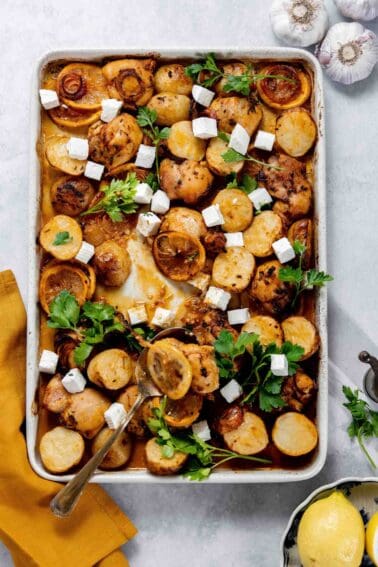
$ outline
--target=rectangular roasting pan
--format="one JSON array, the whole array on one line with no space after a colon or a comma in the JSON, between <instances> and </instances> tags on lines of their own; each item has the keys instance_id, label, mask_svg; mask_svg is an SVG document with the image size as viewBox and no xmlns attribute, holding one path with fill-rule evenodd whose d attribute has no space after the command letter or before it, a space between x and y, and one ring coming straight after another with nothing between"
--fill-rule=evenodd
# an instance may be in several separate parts
<instances>
[{"instance_id":1,"label":"rectangular roasting pan","mask_svg":"<svg viewBox=\"0 0 378 567\"><path fill-rule=\"evenodd\" d=\"M29 200L29 234L28 257L29 280L28 295L26 413L27 446L30 463L37 474L47 479L58 481L67 481L72 478L72 474L58 475L52 474L45 470L41 462L36 444L38 425L38 412L36 408L37 391L39 384L38 362L39 358L39 322L38 289L40 257L36 237L39 231L40 185L40 168L36 147L40 133L41 115L38 91L42 70L48 62L59 60L99 61L104 58L122 58L126 56L157 56L166 60L181 58L199 58L210 50L205 48L145 51L138 49L71 49L48 52L38 62L33 72L31 106L31 144ZM326 271L326 211L324 110L322 72L318 62L312 54L300 49L279 47L242 49L241 48L224 48L212 49L218 59L228 59L249 58L257 60L290 60L302 62L312 71L314 79L313 92L313 114L318 126L318 137L314 157L314 204L316 265L319 270ZM327 451L328 419L327 348L327 294L325 286L317 291L316 320L321 340L321 345L318 376L317 425L319 434L319 443L317 451L311 462L304 467L293 470L268 469L235 471L230 469L216 470L205 483L271 483L292 482L309 479L319 473L325 463ZM97 472L92 479L93 482L112 483L178 483L189 482L180 476L160 477L151 474L144 470Z\"/></svg>"}]
</instances>

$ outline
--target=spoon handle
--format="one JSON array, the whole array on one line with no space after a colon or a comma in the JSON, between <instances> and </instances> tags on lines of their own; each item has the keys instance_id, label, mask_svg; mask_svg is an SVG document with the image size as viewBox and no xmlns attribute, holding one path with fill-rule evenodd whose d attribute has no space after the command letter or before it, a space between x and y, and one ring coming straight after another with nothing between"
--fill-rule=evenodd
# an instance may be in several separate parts
<instances>
[{"instance_id":1,"label":"spoon handle","mask_svg":"<svg viewBox=\"0 0 378 567\"><path fill-rule=\"evenodd\" d=\"M50 507L55 516L62 518L69 516L75 507L87 483L93 475L107 453L113 444L124 430L137 410L147 397L140 392L124 420L108 439L105 443L82 468L57 494L50 503Z\"/></svg>"}]
</instances>

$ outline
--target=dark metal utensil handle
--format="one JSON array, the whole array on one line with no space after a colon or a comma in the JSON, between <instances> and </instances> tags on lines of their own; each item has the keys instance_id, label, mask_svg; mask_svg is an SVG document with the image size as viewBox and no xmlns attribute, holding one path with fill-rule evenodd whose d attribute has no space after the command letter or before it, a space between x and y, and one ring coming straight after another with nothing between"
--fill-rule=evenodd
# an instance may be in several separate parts
<instances>
[{"instance_id":1,"label":"dark metal utensil handle","mask_svg":"<svg viewBox=\"0 0 378 567\"><path fill-rule=\"evenodd\" d=\"M362 351L359 355L359 360L362 362L370 365L370 369L365 373L364 380L364 387L367 394L373 401L378 402L378 359L370 354L366 351Z\"/></svg>"}]
</instances>

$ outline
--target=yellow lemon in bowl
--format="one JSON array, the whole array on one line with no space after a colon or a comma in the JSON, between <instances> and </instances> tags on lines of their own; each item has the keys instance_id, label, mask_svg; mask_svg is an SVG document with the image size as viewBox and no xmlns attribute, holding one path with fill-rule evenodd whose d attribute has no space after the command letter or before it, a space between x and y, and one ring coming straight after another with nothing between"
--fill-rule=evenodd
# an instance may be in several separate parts
<instances>
[{"instance_id":1,"label":"yellow lemon in bowl","mask_svg":"<svg viewBox=\"0 0 378 567\"><path fill-rule=\"evenodd\" d=\"M378 566L378 511L371 518L367 524L366 533L366 550L371 560L375 566Z\"/></svg>"}]
</instances>

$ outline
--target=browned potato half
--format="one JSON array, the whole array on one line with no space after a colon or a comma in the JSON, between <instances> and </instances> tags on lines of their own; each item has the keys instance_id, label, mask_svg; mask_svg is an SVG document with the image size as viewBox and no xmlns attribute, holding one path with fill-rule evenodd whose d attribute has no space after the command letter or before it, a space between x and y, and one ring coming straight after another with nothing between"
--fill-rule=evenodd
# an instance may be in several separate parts
<instances>
[{"instance_id":1,"label":"browned potato half","mask_svg":"<svg viewBox=\"0 0 378 567\"><path fill-rule=\"evenodd\" d=\"M124 431L113 444L108 452L99 466L99 468L107 470L119 468L125 465L131 456L132 446L130 435ZM93 455L104 445L107 439L115 432L106 427L99 432L93 440L91 450Z\"/></svg>"},{"instance_id":2,"label":"browned potato half","mask_svg":"<svg viewBox=\"0 0 378 567\"><path fill-rule=\"evenodd\" d=\"M263 104L261 105L263 116L259 127L261 130L275 134L277 115L277 111L275 111Z\"/></svg>"},{"instance_id":3,"label":"browned potato half","mask_svg":"<svg viewBox=\"0 0 378 567\"><path fill-rule=\"evenodd\" d=\"M148 470L153 474L159 475L161 476L174 474L180 471L180 470L188 459L188 455L181 452L175 452L172 458L166 458L162 456L161 446L156 442L156 438L152 438L145 444L145 457Z\"/></svg>"},{"instance_id":4,"label":"browned potato half","mask_svg":"<svg viewBox=\"0 0 378 567\"><path fill-rule=\"evenodd\" d=\"M300 369L298 369L296 373L292 376L287 377L284 382L282 387L281 396L288 406L294 411L301 412L313 397L316 391L316 386L314 380Z\"/></svg>"},{"instance_id":5,"label":"browned potato half","mask_svg":"<svg viewBox=\"0 0 378 567\"><path fill-rule=\"evenodd\" d=\"M162 392L172 399L176 400L184 397L187 393L191 385L192 379L192 371L189 361L179 349L167 340L162 339L152 344L149 348L147 356L147 367L152 379Z\"/></svg>"},{"instance_id":6,"label":"browned potato half","mask_svg":"<svg viewBox=\"0 0 378 567\"><path fill-rule=\"evenodd\" d=\"M61 377L58 373L49 381L46 387L43 398L43 407L54 413L61 413L69 403L70 395L67 391L62 384Z\"/></svg>"},{"instance_id":7,"label":"browned potato half","mask_svg":"<svg viewBox=\"0 0 378 567\"><path fill-rule=\"evenodd\" d=\"M39 239L41 246L48 252L56 258L60 260L69 260L75 257L81 247L82 241L82 233L81 228L77 221L70 217L65 215L56 215L44 225L40 232Z\"/></svg>"},{"instance_id":8,"label":"browned potato half","mask_svg":"<svg viewBox=\"0 0 378 567\"><path fill-rule=\"evenodd\" d=\"M167 142L169 151L175 156L180 158L199 161L204 158L206 147L206 141L194 136L192 129L191 121L185 120L176 123L172 125Z\"/></svg>"},{"instance_id":9,"label":"browned potato half","mask_svg":"<svg viewBox=\"0 0 378 567\"><path fill-rule=\"evenodd\" d=\"M45 154L47 160L52 167L65 173L74 176L78 176L83 174L85 169L86 161L74 159L68 155L67 144L69 140L69 136L55 135L47 138L45 145Z\"/></svg>"},{"instance_id":10,"label":"browned potato half","mask_svg":"<svg viewBox=\"0 0 378 567\"><path fill-rule=\"evenodd\" d=\"M278 276L279 271L282 266L278 260L273 260L264 263L258 266L254 277L252 283L250 292L252 297L260 302L266 311L273 314L277 314L284 310L289 305L293 295L293 289L291 285L286 282L281 281Z\"/></svg>"},{"instance_id":11,"label":"browned potato half","mask_svg":"<svg viewBox=\"0 0 378 567\"><path fill-rule=\"evenodd\" d=\"M154 81L155 89L158 93L162 92L166 92L190 96L192 89L193 83L192 79L185 74L185 68L182 64L175 63L163 65L155 72Z\"/></svg>"},{"instance_id":12,"label":"browned potato half","mask_svg":"<svg viewBox=\"0 0 378 567\"><path fill-rule=\"evenodd\" d=\"M109 62L101 69L107 82L108 90L110 97L122 100L126 108L134 109L139 106L145 106L153 94L153 73L155 69L156 63L153 59L124 59Z\"/></svg>"},{"instance_id":13,"label":"browned potato half","mask_svg":"<svg viewBox=\"0 0 378 567\"><path fill-rule=\"evenodd\" d=\"M144 438L147 433L146 423L144 419L143 407L150 401L148 400L142 404L142 405L136 412L127 427L127 431L132 434L139 438ZM122 403L127 413L131 409L137 398L139 393L137 385L130 385L125 388L117 398L117 402Z\"/></svg>"},{"instance_id":14,"label":"browned potato half","mask_svg":"<svg viewBox=\"0 0 378 567\"><path fill-rule=\"evenodd\" d=\"M302 414L294 412L288 412L277 418L273 427L272 434L273 441L278 450L287 455L293 457L298 457L306 454L310 452L316 447L318 440L318 435L316 427L312 421Z\"/></svg>"},{"instance_id":15,"label":"browned potato half","mask_svg":"<svg viewBox=\"0 0 378 567\"><path fill-rule=\"evenodd\" d=\"M179 428L187 428L198 419L203 403L203 397L193 392L188 392L184 397L178 400L168 400L165 409L165 415L164 413L165 420L169 426Z\"/></svg>"},{"instance_id":16,"label":"browned potato half","mask_svg":"<svg viewBox=\"0 0 378 567\"><path fill-rule=\"evenodd\" d=\"M253 207L251 201L245 193L238 189L235 188L231 189L224 189L219 192L213 201L213 204L218 204L224 219L224 223L222 227L225 232L234 232L243 231L251 224L253 216Z\"/></svg>"},{"instance_id":17,"label":"browned potato half","mask_svg":"<svg viewBox=\"0 0 378 567\"><path fill-rule=\"evenodd\" d=\"M84 441L80 433L71 430L64 427L58 426L44 434L41 439L39 447L42 462L48 471L55 473L62 473L67 471L80 462L83 456L85 447Z\"/></svg>"},{"instance_id":18,"label":"browned potato half","mask_svg":"<svg viewBox=\"0 0 378 567\"><path fill-rule=\"evenodd\" d=\"M223 436L227 433L232 431L238 428L242 424L244 416L244 411L240 405L234 404L225 409L221 414L214 424L215 429L219 434Z\"/></svg>"},{"instance_id":19,"label":"browned potato half","mask_svg":"<svg viewBox=\"0 0 378 567\"><path fill-rule=\"evenodd\" d=\"M302 268L306 270L311 266L312 255L313 247L313 224L312 219L306 218L297 221L293 223L290 227L288 231L288 238L292 244L297 240L305 245L306 249L302 257Z\"/></svg>"},{"instance_id":20,"label":"browned potato half","mask_svg":"<svg viewBox=\"0 0 378 567\"><path fill-rule=\"evenodd\" d=\"M163 218L162 223L160 226L160 232L166 232L170 231L179 232L184 232L193 236L199 239L205 236L207 229L200 212L195 210L184 207L174 207L169 210Z\"/></svg>"},{"instance_id":21,"label":"browned potato half","mask_svg":"<svg viewBox=\"0 0 378 567\"><path fill-rule=\"evenodd\" d=\"M160 271L167 277L176 281L187 281L204 268L206 259L205 249L198 239L186 233L170 231L172 232L161 232L155 237L152 250L154 259Z\"/></svg>"},{"instance_id":22,"label":"browned potato half","mask_svg":"<svg viewBox=\"0 0 378 567\"><path fill-rule=\"evenodd\" d=\"M304 348L304 353L301 359L302 361L310 357L319 349L320 343L318 332L313 323L304 317L300 316L292 316L287 318L281 323L285 339L285 341L289 341L294 344L297 344Z\"/></svg>"},{"instance_id":23,"label":"browned potato half","mask_svg":"<svg viewBox=\"0 0 378 567\"><path fill-rule=\"evenodd\" d=\"M86 388L83 392L70 395L70 402L61 414L60 417L64 425L71 429L78 431L85 437L89 439L93 438L103 426L105 422L104 413L110 405L110 401L101 393L91 388Z\"/></svg>"},{"instance_id":24,"label":"browned potato half","mask_svg":"<svg viewBox=\"0 0 378 567\"><path fill-rule=\"evenodd\" d=\"M119 244L113 240L108 240L99 245L96 249L94 257L92 261L95 272L98 279L103 285L111 287L118 287L124 284L130 274L131 268L131 260L127 250Z\"/></svg>"},{"instance_id":25,"label":"browned potato half","mask_svg":"<svg viewBox=\"0 0 378 567\"><path fill-rule=\"evenodd\" d=\"M242 332L255 333L259 335L259 341L264 347L271 343L275 343L277 346L281 346L283 342L283 333L280 325L277 320L269 316L257 315L250 318L243 326L241 330ZM248 345L246 349L252 350L252 345Z\"/></svg>"},{"instance_id":26,"label":"browned potato half","mask_svg":"<svg viewBox=\"0 0 378 567\"><path fill-rule=\"evenodd\" d=\"M190 106L191 102L189 97L185 95L171 93L169 92L162 92L153 96L148 103L147 107L152 110L156 110L157 116L156 123L161 126L170 126L177 122L188 120L190 115Z\"/></svg>"},{"instance_id":27,"label":"browned potato half","mask_svg":"<svg viewBox=\"0 0 378 567\"><path fill-rule=\"evenodd\" d=\"M209 190L212 184L213 176L207 166L206 162L199 162L192 160L186 160L180 164L170 159L164 159L160 166L160 180L161 188L166 191L168 197L172 200L178 199L182 200L186 203L192 205L198 202Z\"/></svg>"},{"instance_id":28,"label":"browned potato half","mask_svg":"<svg viewBox=\"0 0 378 567\"><path fill-rule=\"evenodd\" d=\"M89 380L98 386L106 388L110 390L117 390L127 385L133 375L133 365L130 357L124 350L114 348L108 349L98 354L90 361L87 371Z\"/></svg>"},{"instance_id":29,"label":"browned potato half","mask_svg":"<svg viewBox=\"0 0 378 567\"><path fill-rule=\"evenodd\" d=\"M214 99L209 108L210 114L218 120L218 130L228 133L231 133L235 125L238 123L245 128L250 136L256 131L262 117L262 111L259 105L255 105L247 99L233 96L234 97L221 97Z\"/></svg>"},{"instance_id":30,"label":"browned potato half","mask_svg":"<svg viewBox=\"0 0 378 567\"><path fill-rule=\"evenodd\" d=\"M238 76L242 75L247 72L247 68L246 64L239 62L235 62L233 63L228 63L222 66L223 72L226 75L215 84L214 89L218 96L228 96L237 94L233 91L227 92L223 90L227 82L227 75Z\"/></svg>"},{"instance_id":31,"label":"browned potato half","mask_svg":"<svg viewBox=\"0 0 378 567\"><path fill-rule=\"evenodd\" d=\"M206 151L206 160L211 171L217 175L224 176L230 175L232 173L237 173L241 171L245 161L240 161L226 162L222 156L228 149L228 143L220 138L216 137L211 139Z\"/></svg>"},{"instance_id":32,"label":"browned potato half","mask_svg":"<svg viewBox=\"0 0 378 567\"><path fill-rule=\"evenodd\" d=\"M94 188L89 179L82 177L61 176L52 186L50 194L52 206L53 206L56 213L75 217L87 209L95 194Z\"/></svg>"},{"instance_id":33,"label":"browned potato half","mask_svg":"<svg viewBox=\"0 0 378 567\"><path fill-rule=\"evenodd\" d=\"M242 455L254 455L264 450L268 444L269 440L267 431L264 423L262 419L254 413L245 410L241 424L236 428L226 432L223 436L226 444L230 450Z\"/></svg>"},{"instance_id":34,"label":"browned potato half","mask_svg":"<svg viewBox=\"0 0 378 567\"><path fill-rule=\"evenodd\" d=\"M248 287L255 268L255 260L252 254L243 247L229 247L227 251L219 254L216 258L213 265L212 276L213 282L215 286L221 287L230 292L239 293Z\"/></svg>"},{"instance_id":35,"label":"browned potato half","mask_svg":"<svg viewBox=\"0 0 378 567\"><path fill-rule=\"evenodd\" d=\"M271 211L262 211L259 215L255 216L250 227L245 230L244 235L244 243L246 248L256 257L266 257L273 254L272 244L283 236L283 223L281 217L277 214Z\"/></svg>"},{"instance_id":36,"label":"browned potato half","mask_svg":"<svg viewBox=\"0 0 378 567\"><path fill-rule=\"evenodd\" d=\"M192 380L191 389L195 392L203 395L213 392L219 388L219 371L215 360L214 347L205 345L186 344L181 347L185 355L188 359L192 370Z\"/></svg>"},{"instance_id":37,"label":"browned potato half","mask_svg":"<svg viewBox=\"0 0 378 567\"><path fill-rule=\"evenodd\" d=\"M276 122L276 140L282 150L291 156L298 157L305 155L312 147L315 142L317 134L317 130L316 125L310 113L305 108L295 108L283 112Z\"/></svg>"}]
</instances>

